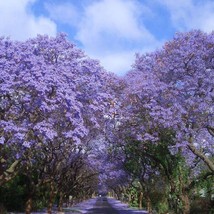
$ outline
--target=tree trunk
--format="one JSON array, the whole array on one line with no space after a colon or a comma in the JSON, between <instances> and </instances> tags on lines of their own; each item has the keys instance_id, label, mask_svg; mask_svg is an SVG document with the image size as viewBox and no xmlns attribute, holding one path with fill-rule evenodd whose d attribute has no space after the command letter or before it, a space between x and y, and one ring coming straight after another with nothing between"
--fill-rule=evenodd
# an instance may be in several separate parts
<instances>
[{"instance_id":1,"label":"tree trunk","mask_svg":"<svg viewBox=\"0 0 214 214\"><path fill-rule=\"evenodd\" d=\"M27 200L26 204L25 205L25 212L26 214L30 214L32 210L32 195L30 195Z\"/></svg>"},{"instance_id":2,"label":"tree trunk","mask_svg":"<svg viewBox=\"0 0 214 214\"><path fill-rule=\"evenodd\" d=\"M149 196L146 196L147 206L147 210L150 214L152 211L152 206L151 201Z\"/></svg>"},{"instance_id":3,"label":"tree trunk","mask_svg":"<svg viewBox=\"0 0 214 214\"><path fill-rule=\"evenodd\" d=\"M60 194L60 195L58 208L58 212L62 212L63 210L62 211L63 203L64 195L61 191Z\"/></svg>"},{"instance_id":4,"label":"tree trunk","mask_svg":"<svg viewBox=\"0 0 214 214\"><path fill-rule=\"evenodd\" d=\"M55 183L51 182L50 187L50 194L48 208L47 213L50 214L52 213L52 209L54 201L55 195L56 197L56 193L54 188L54 184Z\"/></svg>"},{"instance_id":5,"label":"tree trunk","mask_svg":"<svg viewBox=\"0 0 214 214\"><path fill-rule=\"evenodd\" d=\"M35 192L35 188L36 188L34 183L28 176L27 178L29 179L27 183L27 187L28 191L27 196L27 200L25 204L25 212L26 214L30 214L32 210L32 205L33 197Z\"/></svg>"},{"instance_id":6,"label":"tree trunk","mask_svg":"<svg viewBox=\"0 0 214 214\"><path fill-rule=\"evenodd\" d=\"M183 207L182 205L183 214L189 214L190 212L190 203L188 194L185 192L183 192L181 196L182 203Z\"/></svg>"},{"instance_id":7,"label":"tree trunk","mask_svg":"<svg viewBox=\"0 0 214 214\"><path fill-rule=\"evenodd\" d=\"M129 192L128 197L128 203L130 204L132 200L132 196Z\"/></svg>"},{"instance_id":8,"label":"tree trunk","mask_svg":"<svg viewBox=\"0 0 214 214\"><path fill-rule=\"evenodd\" d=\"M2 165L5 163L5 159L3 158L1 158L0 161L0 186L1 186L5 183L6 183L11 180L17 175L18 171L17 169L20 163L20 160L16 160L10 165L8 169L4 170L3 169Z\"/></svg>"},{"instance_id":9,"label":"tree trunk","mask_svg":"<svg viewBox=\"0 0 214 214\"><path fill-rule=\"evenodd\" d=\"M139 199L139 209L142 209L143 196L143 192L141 191L140 190Z\"/></svg>"},{"instance_id":10,"label":"tree trunk","mask_svg":"<svg viewBox=\"0 0 214 214\"><path fill-rule=\"evenodd\" d=\"M169 208L171 209L176 213L178 213L178 209L177 196L176 186L173 179L169 179L170 188L169 195L170 193L170 198L168 198L169 204Z\"/></svg>"},{"instance_id":11,"label":"tree trunk","mask_svg":"<svg viewBox=\"0 0 214 214\"><path fill-rule=\"evenodd\" d=\"M193 141L191 137L190 140L190 144L189 142L188 147L192 152L193 153L203 161L214 174L214 164L212 160L211 160L204 154L198 150L197 150L192 141Z\"/></svg>"}]
</instances>

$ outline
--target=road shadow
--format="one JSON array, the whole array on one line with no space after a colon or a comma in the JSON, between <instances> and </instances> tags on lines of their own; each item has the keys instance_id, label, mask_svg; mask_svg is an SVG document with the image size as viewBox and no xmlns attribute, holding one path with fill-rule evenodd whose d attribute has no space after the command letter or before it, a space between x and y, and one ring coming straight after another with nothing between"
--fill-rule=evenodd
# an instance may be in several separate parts
<instances>
[{"instance_id":1,"label":"road shadow","mask_svg":"<svg viewBox=\"0 0 214 214\"><path fill-rule=\"evenodd\" d=\"M103 197L99 198L98 197L97 201L92 209L88 210L87 214L119 214L119 212L108 203L107 198Z\"/></svg>"}]
</instances>

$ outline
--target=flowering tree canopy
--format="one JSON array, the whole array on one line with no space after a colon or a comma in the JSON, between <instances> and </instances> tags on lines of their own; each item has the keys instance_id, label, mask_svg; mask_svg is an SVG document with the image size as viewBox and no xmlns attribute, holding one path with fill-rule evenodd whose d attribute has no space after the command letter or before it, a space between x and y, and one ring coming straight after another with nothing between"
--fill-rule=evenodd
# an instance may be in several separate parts
<instances>
[{"instance_id":1,"label":"flowering tree canopy","mask_svg":"<svg viewBox=\"0 0 214 214\"><path fill-rule=\"evenodd\" d=\"M187 157L192 157L191 153L201 158L207 165L212 172L214 172L214 165L210 158L213 154L213 141L214 135L213 131L214 125L214 111L213 113L214 96L214 33L206 34L199 31L194 31L187 33L178 33L173 40L165 44L162 49L149 54L137 55L133 70L127 74L126 78L128 86L126 91L132 104L128 110L130 113L130 121L135 124L133 132L135 133L136 138L143 141L158 142L161 129L170 129L175 135L176 144L171 149L174 153L178 148L183 149L183 154ZM187 147L190 151L185 151Z\"/></svg>"},{"instance_id":2,"label":"flowering tree canopy","mask_svg":"<svg viewBox=\"0 0 214 214\"><path fill-rule=\"evenodd\" d=\"M121 78L106 72L96 60L92 60L73 44L67 40L65 35L61 34L54 38L46 36L41 36L22 42L18 42L5 38L0 38L0 185L6 183L19 173L27 179L31 193L28 199L29 205L37 187L48 183L50 191L49 210L51 212L54 194L58 193L61 208L63 201L69 194L84 198L86 193L90 195L100 187L104 192L113 190L119 198L121 192L132 197L127 193L130 189L139 191L139 204L142 204L143 191L151 211L149 198L154 189L161 191L165 188L164 196L169 198L177 208L180 199L183 204L179 209L185 209L184 213L189 213L188 191L200 180L204 180L214 173L213 153L214 123L214 33L207 34L200 31L192 31L187 33L179 33L162 48L151 53L143 54L136 54L136 59L132 69L125 77ZM164 177L164 182L159 182L159 176ZM31 208L27 208L25 213L31 213ZM153 188L154 184L161 186L161 188Z\"/></svg>"},{"instance_id":3,"label":"flowering tree canopy","mask_svg":"<svg viewBox=\"0 0 214 214\"><path fill-rule=\"evenodd\" d=\"M1 72L0 81L0 119L1 173L0 175L2 180L9 176L24 156L26 149L37 149L51 142L62 142L66 149L84 144L83 138L88 135L91 125L95 129L99 129L99 123L105 112L111 97L108 93L107 85L111 80L111 75L104 71L97 61L91 59L85 56L83 52L75 47L72 43L68 42L62 33L54 39L47 36L39 36L34 39L30 39L25 42L14 42L7 39L1 38L0 43L0 68ZM8 148L10 151L10 157L7 156Z\"/></svg>"}]
</instances>

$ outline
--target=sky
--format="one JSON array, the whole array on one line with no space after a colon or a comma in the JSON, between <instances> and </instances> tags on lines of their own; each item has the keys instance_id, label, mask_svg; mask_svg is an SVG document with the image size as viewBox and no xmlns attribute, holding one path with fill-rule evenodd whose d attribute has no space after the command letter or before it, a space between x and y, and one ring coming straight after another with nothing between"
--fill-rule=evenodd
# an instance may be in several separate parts
<instances>
[{"instance_id":1,"label":"sky","mask_svg":"<svg viewBox=\"0 0 214 214\"><path fill-rule=\"evenodd\" d=\"M55 36L62 31L67 34L69 40L84 51L91 58L98 59L103 67L108 71L114 72L118 75L123 75L130 70L135 58L135 53L144 53L154 51L159 48L167 41L173 38L176 32L186 32L196 28L208 33L214 30L214 0L0 0L0 36L8 36L14 40L24 40L35 37L39 34L46 34L51 36Z\"/></svg>"}]
</instances>

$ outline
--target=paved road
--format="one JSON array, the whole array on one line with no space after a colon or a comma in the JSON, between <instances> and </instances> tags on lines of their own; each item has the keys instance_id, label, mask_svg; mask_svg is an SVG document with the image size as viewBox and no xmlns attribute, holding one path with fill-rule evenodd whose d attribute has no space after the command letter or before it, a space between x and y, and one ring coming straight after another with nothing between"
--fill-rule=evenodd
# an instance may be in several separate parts
<instances>
[{"instance_id":1,"label":"paved road","mask_svg":"<svg viewBox=\"0 0 214 214\"><path fill-rule=\"evenodd\" d=\"M93 198L82 202L71 207L64 207L64 214L81 214L79 213L86 214L148 214L148 212L144 210L140 210L134 209L129 208L127 204L122 203L118 200L111 198L99 197L97 198ZM46 210L38 212L34 212L31 214L47 214ZM54 208L52 214L59 214L59 212L57 212L57 207ZM16 213L13 212L8 214L25 214L23 213Z\"/></svg>"},{"instance_id":2,"label":"paved road","mask_svg":"<svg viewBox=\"0 0 214 214\"><path fill-rule=\"evenodd\" d=\"M119 214L119 212L111 206L108 202L107 198L103 197L99 197L101 198L98 198L93 208L88 211L87 214Z\"/></svg>"}]
</instances>

